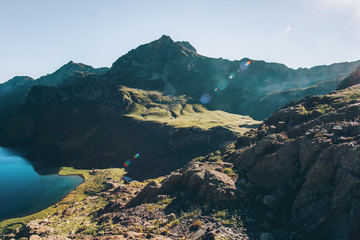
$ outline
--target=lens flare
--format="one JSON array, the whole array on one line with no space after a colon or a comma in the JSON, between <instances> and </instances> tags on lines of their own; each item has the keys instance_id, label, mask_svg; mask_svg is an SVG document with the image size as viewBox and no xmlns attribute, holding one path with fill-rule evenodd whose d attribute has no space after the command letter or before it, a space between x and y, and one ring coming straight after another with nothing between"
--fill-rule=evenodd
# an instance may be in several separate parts
<instances>
[{"instance_id":1,"label":"lens flare","mask_svg":"<svg viewBox=\"0 0 360 240\"><path fill-rule=\"evenodd\" d=\"M207 93L205 93L201 96L200 101L202 104L206 104L210 103L210 102L212 98L211 94Z\"/></svg>"},{"instance_id":2,"label":"lens flare","mask_svg":"<svg viewBox=\"0 0 360 240\"><path fill-rule=\"evenodd\" d=\"M220 89L216 88L215 87L215 91L218 91Z\"/></svg>"},{"instance_id":3,"label":"lens flare","mask_svg":"<svg viewBox=\"0 0 360 240\"><path fill-rule=\"evenodd\" d=\"M294 25L290 25L292 26L287 27L283 32L284 35L289 33L294 27Z\"/></svg>"},{"instance_id":4,"label":"lens flare","mask_svg":"<svg viewBox=\"0 0 360 240\"><path fill-rule=\"evenodd\" d=\"M134 157L135 159L139 157L139 153L138 153L134 155Z\"/></svg>"},{"instance_id":5,"label":"lens flare","mask_svg":"<svg viewBox=\"0 0 360 240\"><path fill-rule=\"evenodd\" d=\"M225 90L228 86L228 81L226 80L220 80L217 84L217 88L221 90Z\"/></svg>"},{"instance_id":6,"label":"lens flare","mask_svg":"<svg viewBox=\"0 0 360 240\"><path fill-rule=\"evenodd\" d=\"M235 75L236 74L232 73L229 75L229 79L231 79L235 77Z\"/></svg>"},{"instance_id":7,"label":"lens flare","mask_svg":"<svg viewBox=\"0 0 360 240\"><path fill-rule=\"evenodd\" d=\"M132 161L128 160L124 162L124 166L127 167L132 163L130 162Z\"/></svg>"},{"instance_id":8,"label":"lens flare","mask_svg":"<svg viewBox=\"0 0 360 240\"><path fill-rule=\"evenodd\" d=\"M248 61L244 61L240 63L240 70L242 71L246 71L249 67L250 63L251 65L251 60L246 60Z\"/></svg>"}]
</instances>

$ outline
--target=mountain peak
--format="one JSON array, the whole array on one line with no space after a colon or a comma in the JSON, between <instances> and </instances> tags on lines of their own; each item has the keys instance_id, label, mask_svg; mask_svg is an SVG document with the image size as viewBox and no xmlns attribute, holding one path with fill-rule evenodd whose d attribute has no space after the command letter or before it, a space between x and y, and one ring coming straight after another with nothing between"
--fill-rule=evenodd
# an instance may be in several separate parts
<instances>
[{"instance_id":1,"label":"mountain peak","mask_svg":"<svg viewBox=\"0 0 360 240\"><path fill-rule=\"evenodd\" d=\"M166 35L162 35L161 38L160 37L157 41L163 42L167 42L174 43L174 42L171 38L171 37Z\"/></svg>"},{"instance_id":2,"label":"mountain peak","mask_svg":"<svg viewBox=\"0 0 360 240\"><path fill-rule=\"evenodd\" d=\"M136 71L138 76L146 76L151 79L157 76L156 74L160 75L164 73L164 66L170 63L174 64L176 62L186 62L186 67L189 61L189 58L197 51L190 43L186 42L174 42L170 37L166 35L162 35L160 38L149 43L140 46L117 59L113 64L110 70L109 69L109 74L116 75L116 79L119 79L119 76L124 76L128 73L132 71ZM150 70L149 75L146 73L147 69ZM156 71L151 70L156 68ZM138 68L137 71L133 69ZM130 65L133 68L129 68Z\"/></svg>"}]
</instances>

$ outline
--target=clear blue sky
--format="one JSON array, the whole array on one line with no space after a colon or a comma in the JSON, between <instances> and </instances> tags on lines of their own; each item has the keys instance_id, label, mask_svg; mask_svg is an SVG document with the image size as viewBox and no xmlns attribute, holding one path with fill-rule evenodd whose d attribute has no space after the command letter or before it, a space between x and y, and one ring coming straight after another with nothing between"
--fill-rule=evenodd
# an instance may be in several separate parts
<instances>
[{"instance_id":1,"label":"clear blue sky","mask_svg":"<svg viewBox=\"0 0 360 240\"><path fill-rule=\"evenodd\" d=\"M182 40L188 41L203 55L213 57L221 57L234 60L245 57L283 63L292 68L305 67L360 59L360 0L354 0L215 0L185 0L179 1L169 0L20 0L0 0L0 82L4 82L16 75L27 75L35 78L52 72L71 60L98 67L105 66L109 67L117 58L140 45L156 39L165 34L177 41Z\"/></svg>"}]
</instances>

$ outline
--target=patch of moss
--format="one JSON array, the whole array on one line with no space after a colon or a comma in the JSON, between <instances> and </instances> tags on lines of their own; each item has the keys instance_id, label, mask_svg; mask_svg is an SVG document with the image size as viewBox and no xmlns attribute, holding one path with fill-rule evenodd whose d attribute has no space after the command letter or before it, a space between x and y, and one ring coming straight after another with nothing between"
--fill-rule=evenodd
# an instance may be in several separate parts
<instances>
[{"instance_id":1,"label":"patch of moss","mask_svg":"<svg viewBox=\"0 0 360 240\"><path fill-rule=\"evenodd\" d=\"M233 170L235 169L229 168L225 168L221 171L224 171L222 172L226 174L230 177L237 177L237 175L235 171Z\"/></svg>"}]
</instances>

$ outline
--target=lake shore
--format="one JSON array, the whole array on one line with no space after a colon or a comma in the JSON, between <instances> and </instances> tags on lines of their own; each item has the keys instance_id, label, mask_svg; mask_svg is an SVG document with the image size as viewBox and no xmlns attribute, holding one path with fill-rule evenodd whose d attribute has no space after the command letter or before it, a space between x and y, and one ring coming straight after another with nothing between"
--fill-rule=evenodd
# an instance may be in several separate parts
<instances>
[{"instance_id":1,"label":"lake shore","mask_svg":"<svg viewBox=\"0 0 360 240\"><path fill-rule=\"evenodd\" d=\"M122 169L91 170L80 170L69 167L62 167L58 173L58 175L63 176L68 176L75 175L79 176L85 180L72 191L56 204L52 205L45 209L39 212L29 215L23 217L6 219L0 222L0 234L5 234L23 226L32 221L36 219L46 218L48 216L53 215L57 213L62 212L67 209L67 207L76 202L80 201L84 199L90 195L95 192L99 192L103 187L102 183L106 181L107 176L115 176L119 178L123 176L126 172Z\"/></svg>"}]
</instances>

